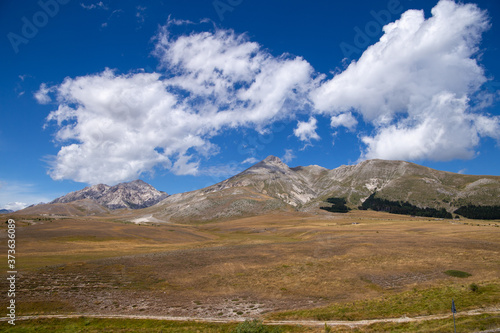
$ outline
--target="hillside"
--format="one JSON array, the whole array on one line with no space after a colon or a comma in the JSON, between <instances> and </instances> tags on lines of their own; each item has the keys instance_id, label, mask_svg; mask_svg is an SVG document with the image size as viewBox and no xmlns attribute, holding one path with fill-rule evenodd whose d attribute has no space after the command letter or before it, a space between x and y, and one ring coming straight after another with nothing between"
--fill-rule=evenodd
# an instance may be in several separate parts
<instances>
[{"instance_id":1,"label":"hillside","mask_svg":"<svg viewBox=\"0 0 500 333\"><path fill-rule=\"evenodd\" d=\"M91 186L59 198L47 205L40 205L30 208L30 212L51 213L66 210L64 214L105 214L107 209L130 208L135 210L116 213L122 218L137 222L178 222L182 223L203 222L264 214L272 212L299 211L318 213L328 198L342 198L350 208L356 209L369 197L404 203L421 208L444 209L451 214L460 207L469 205L486 206L499 205L500 189L500 176L472 176L440 171L403 161L367 160L355 165L343 166L330 170L316 165L291 168L275 156L270 156L242 172L224 181L199 190L169 196L140 180L116 185L112 187L103 184ZM89 200L98 206L74 208L74 203L83 200ZM64 208L66 203L73 203L72 208Z\"/></svg>"},{"instance_id":2,"label":"hillside","mask_svg":"<svg viewBox=\"0 0 500 333\"><path fill-rule=\"evenodd\" d=\"M344 166L331 170L316 165L291 168L274 156L270 156L237 175L212 186L191 192L173 195L143 211L158 220L181 222L207 221L263 214L273 211L295 211L318 212L318 208L325 205L325 200L330 197L345 198L350 208L356 208L362 204L364 200L374 193L377 198L406 202L421 208L443 208L451 213L461 206L470 204L483 205L494 205L499 203L500 191L500 176L474 176L457 174L435 170L412 163L400 161L368 160L352 166Z\"/></svg>"},{"instance_id":3,"label":"hillside","mask_svg":"<svg viewBox=\"0 0 500 333\"><path fill-rule=\"evenodd\" d=\"M81 190L73 192L52 201L50 204L67 203L85 199L89 199L94 201L98 204L113 210L122 208L137 209L149 207L168 197L167 193L157 190L152 186L141 180L136 180L130 182L118 184L114 186L109 186L104 184L100 184L87 187Z\"/></svg>"},{"instance_id":4,"label":"hillside","mask_svg":"<svg viewBox=\"0 0 500 333\"><path fill-rule=\"evenodd\" d=\"M102 215L109 214L110 210L92 200L87 198L67 203L54 203L34 205L15 212L16 215L44 215L67 216L81 216Z\"/></svg>"},{"instance_id":5,"label":"hillside","mask_svg":"<svg viewBox=\"0 0 500 333\"><path fill-rule=\"evenodd\" d=\"M451 212L463 205L473 204L480 205L494 205L499 204L500 190L500 176L472 176L440 171L411 163L402 161L368 160L352 166L344 166L330 171L321 179L322 189L322 195L319 199L326 197L344 197L353 206L358 206L369 196L375 192L377 197L394 201L404 201L419 207L444 208Z\"/></svg>"}]
</instances>

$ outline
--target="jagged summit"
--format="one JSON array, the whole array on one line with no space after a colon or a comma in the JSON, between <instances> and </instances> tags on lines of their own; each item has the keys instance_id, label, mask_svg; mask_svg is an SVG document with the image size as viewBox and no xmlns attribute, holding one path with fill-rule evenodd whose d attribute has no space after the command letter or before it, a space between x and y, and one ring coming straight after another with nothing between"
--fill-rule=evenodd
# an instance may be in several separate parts
<instances>
[{"instance_id":1,"label":"jagged summit","mask_svg":"<svg viewBox=\"0 0 500 333\"><path fill-rule=\"evenodd\" d=\"M72 192L66 195L52 201L51 204L60 203L67 203L79 200L88 199L94 200L97 203L110 209L130 208L132 209L145 208L155 204L169 196L167 193L157 190L152 186L141 180L136 180L129 182L121 183L113 186L109 186L105 184L99 184L90 186L78 191Z\"/></svg>"},{"instance_id":2,"label":"jagged summit","mask_svg":"<svg viewBox=\"0 0 500 333\"><path fill-rule=\"evenodd\" d=\"M331 170L317 165L289 167L277 157L271 155L242 172L230 178L211 186L202 189L170 196L155 189L150 185L140 180L110 186L103 184L94 185L54 200L53 204L67 203L74 206L71 211L80 214L82 208L101 214L99 208L147 208L140 212L145 220L184 222L209 221L276 212L293 211L297 210L317 213L327 198L344 198L351 209L358 207L369 197L375 194L377 198L393 201L406 202L418 207L444 209L451 213L463 205L497 205L500 194L500 177L464 175L435 170L406 161L367 160L354 165L344 165ZM55 207L60 210L65 207Z\"/></svg>"},{"instance_id":3,"label":"jagged summit","mask_svg":"<svg viewBox=\"0 0 500 333\"><path fill-rule=\"evenodd\" d=\"M127 183L120 183L123 184L136 185L141 186L145 186L143 185L149 186L147 185L151 186L149 184L140 179L136 179L136 180L131 181Z\"/></svg>"},{"instance_id":4,"label":"jagged summit","mask_svg":"<svg viewBox=\"0 0 500 333\"><path fill-rule=\"evenodd\" d=\"M265 159L259 162L246 170L242 172L242 174L259 173L277 172L286 173L291 169L286 164L282 162L280 158L275 156L271 155Z\"/></svg>"},{"instance_id":5,"label":"jagged summit","mask_svg":"<svg viewBox=\"0 0 500 333\"><path fill-rule=\"evenodd\" d=\"M277 157L273 155L270 155L267 157L262 161L260 162L271 163L283 163L280 158Z\"/></svg>"}]
</instances>

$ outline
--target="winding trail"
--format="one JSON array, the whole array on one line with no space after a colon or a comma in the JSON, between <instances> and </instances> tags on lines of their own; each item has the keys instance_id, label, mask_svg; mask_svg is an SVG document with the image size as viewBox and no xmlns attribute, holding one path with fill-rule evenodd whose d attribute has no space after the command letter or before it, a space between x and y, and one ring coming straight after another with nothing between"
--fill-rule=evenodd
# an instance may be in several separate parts
<instances>
[{"instance_id":1,"label":"winding trail","mask_svg":"<svg viewBox=\"0 0 500 333\"><path fill-rule=\"evenodd\" d=\"M370 325L376 323L399 323L446 319L452 317L452 314L442 315L435 315L412 317L414 318L404 316L399 318L392 318L374 319L351 321L334 320L334 321L298 320L285 320L281 321L269 320L264 320L263 323L269 325L291 325L314 326L324 326L325 322L329 326L347 326L351 328ZM194 317L186 316L182 317L147 315L111 315L89 314L70 314L66 315L46 315L18 316L15 320L28 320L46 318L51 318L64 319L85 317L92 318L123 319L146 319L176 321L191 321L200 322L221 323L242 322L250 318L226 318L204 317ZM489 308L466 311L456 313L456 317L465 316L471 316L485 314L500 314L500 307ZM11 319L6 317L1 317L0 321L7 321ZM487 331L488 332L500 332L500 328Z\"/></svg>"}]
</instances>

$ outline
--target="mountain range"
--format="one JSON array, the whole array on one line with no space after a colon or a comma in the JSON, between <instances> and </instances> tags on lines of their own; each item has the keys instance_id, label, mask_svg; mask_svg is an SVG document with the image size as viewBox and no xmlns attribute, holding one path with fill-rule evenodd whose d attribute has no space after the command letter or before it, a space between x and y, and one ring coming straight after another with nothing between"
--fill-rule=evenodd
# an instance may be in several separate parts
<instances>
[{"instance_id":1,"label":"mountain range","mask_svg":"<svg viewBox=\"0 0 500 333\"><path fill-rule=\"evenodd\" d=\"M72 192L66 195L53 200L50 204L67 203L85 199L90 199L103 206L109 209L118 209L125 208L136 209L145 208L155 204L168 197L167 193L157 190L152 186L141 180L135 180L127 183L122 183L112 186L101 184L90 186L78 191Z\"/></svg>"},{"instance_id":2,"label":"mountain range","mask_svg":"<svg viewBox=\"0 0 500 333\"><path fill-rule=\"evenodd\" d=\"M49 204L36 206L32 213L47 210L55 205L79 205L72 210L92 212L90 214L105 214L117 209L126 208L129 215L141 221L168 221L185 223L207 221L260 214L279 211L298 211L318 212L319 207L324 206L327 198L344 198L349 207L356 208L370 196L393 201L406 202L417 207L443 209L451 213L461 206L472 205L488 206L500 204L500 176L473 176L440 171L403 161L367 160L355 165L341 166L331 170L317 165L290 167L274 156L270 156L233 177L203 189L179 194L169 195L140 180L111 186L102 184L91 186L56 199Z\"/></svg>"}]
</instances>

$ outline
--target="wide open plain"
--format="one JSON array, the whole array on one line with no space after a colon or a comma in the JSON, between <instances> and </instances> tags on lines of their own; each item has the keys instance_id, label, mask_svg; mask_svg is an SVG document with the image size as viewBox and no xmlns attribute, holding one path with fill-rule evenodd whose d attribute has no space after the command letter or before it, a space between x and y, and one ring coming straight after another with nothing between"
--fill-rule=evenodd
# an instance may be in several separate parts
<instances>
[{"instance_id":1,"label":"wide open plain","mask_svg":"<svg viewBox=\"0 0 500 333\"><path fill-rule=\"evenodd\" d=\"M458 312L473 311L494 313L487 316L475 316L471 330L500 328L500 223L496 221L446 220L408 217L368 211L354 211L347 214L314 215L301 213L285 213L194 225L148 223L136 224L98 217L52 218L16 217L16 255L18 274L16 300L18 316L37 315L107 315L185 317L202 320L240 321L249 318L268 320L305 320L318 322L410 317L440 315L450 315L451 299L455 300ZM2 223L1 239L6 240L6 224ZM459 277L450 270L465 272L471 276ZM6 242L2 241L2 257L6 261ZM304 331L325 329L305 327ZM5 291L8 285L4 281L1 286Z\"/></svg>"}]
</instances>

